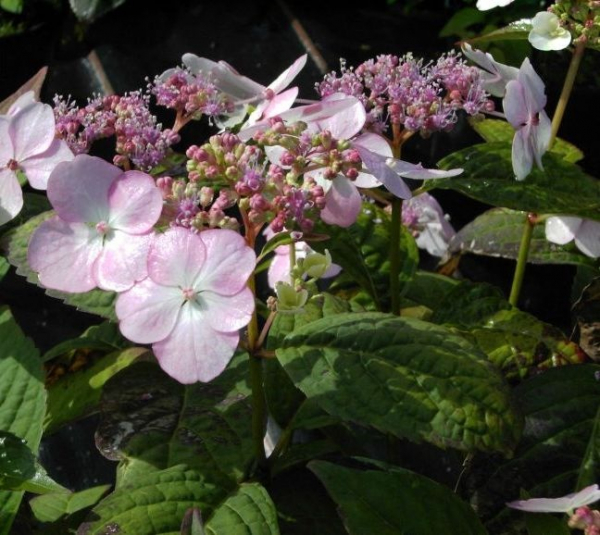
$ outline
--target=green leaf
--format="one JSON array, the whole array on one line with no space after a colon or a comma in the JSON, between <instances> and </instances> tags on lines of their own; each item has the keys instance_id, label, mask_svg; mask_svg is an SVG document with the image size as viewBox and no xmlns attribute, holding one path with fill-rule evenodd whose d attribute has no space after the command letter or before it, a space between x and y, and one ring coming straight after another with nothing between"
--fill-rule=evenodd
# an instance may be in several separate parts
<instances>
[{"instance_id":1,"label":"green leaf","mask_svg":"<svg viewBox=\"0 0 600 535\"><path fill-rule=\"evenodd\" d=\"M462 501L449 489L427 478L404 469L394 469L389 471L361 470L347 468L323 461L314 461L309 463L309 467L321 481L339 507L339 511L349 535L363 535L370 532L379 535L437 535L441 533L448 535L485 535L486 531L474 512L469 505Z\"/></svg>"},{"instance_id":2,"label":"green leaf","mask_svg":"<svg viewBox=\"0 0 600 535\"><path fill-rule=\"evenodd\" d=\"M84 349L108 352L128 347L132 344L121 335L117 324L108 321L99 325L93 326L86 330L80 337L62 342L53 347L43 355L42 360L46 362L60 356L78 349Z\"/></svg>"},{"instance_id":3,"label":"green leaf","mask_svg":"<svg viewBox=\"0 0 600 535\"><path fill-rule=\"evenodd\" d=\"M0 257L0 282L8 272L10 268L10 264L7 260L7 259L1 256Z\"/></svg>"},{"instance_id":4,"label":"green leaf","mask_svg":"<svg viewBox=\"0 0 600 535\"><path fill-rule=\"evenodd\" d=\"M277 519L277 513L274 505L266 490L259 483L244 483L215 510L212 517L207 523L205 529L207 535L279 535L279 529Z\"/></svg>"},{"instance_id":5,"label":"green leaf","mask_svg":"<svg viewBox=\"0 0 600 535\"><path fill-rule=\"evenodd\" d=\"M406 286L404 298L420 305L422 305L432 310L436 310L444 298L453 288L459 284L459 281L443 275L424 271L417 271L411 281Z\"/></svg>"},{"instance_id":6,"label":"green leaf","mask_svg":"<svg viewBox=\"0 0 600 535\"><path fill-rule=\"evenodd\" d=\"M461 167L465 170L462 175L450 179L430 180L425 183L423 190L430 190L438 188L455 190L467 196L488 204L518 210L546 214L567 214L596 220L600 220L600 182L586 174L576 165L566 161L556 154L548 153L544 156L544 172L535 167L530 174L522 181L515 180L511 161L511 144L499 142L476 145L463 149L444 158L438 165L443 169Z\"/></svg>"},{"instance_id":7,"label":"green leaf","mask_svg":"<svg viewBox=\"0 0 600 535\"><path fill-rule=\"evenodd\" d=\"M0 7L4 10L14 14L18 14L22 13L23 9L23 0L0 0Z\"/></svg>"},{"instance_id":8,"label":"green leaf","mask_svg":"<svg viewBox=\"0 0 600 535\"><path fill-rule=\"evenodd\" d=\"M526 513L525 517L528 535L571 535L571 531L568 527L564 518L560 518L560 519L548 514L532 513Z\"/></svg>"},{"instance_id":9,"label":"green leaf","mask_svg":"<svg viewBox=\"0 0 600 535\"><path fill-rule=\"evenodd\" d=\"M486 283L475 283L468 281L462 281L453 288L442 298L431 319L435 323L451 325L463 328L482 325L489 316L501 310L510 309L510 305L498 288Z\"/></svg>"},{"instance_id":10,"label":"green leaf","mask_svg":"<svg viewBox=\"0 0 600 535\"><path fill-rule=\"evenodd\" d=\"M477 132L486 142L500 142L511 143L515 134L515 130L507 121L496 119L485 119L483 120L471 120L470 123ZM557 137L550 151L561 156L567 162L575 163L583 159L584 155L582 151L574 145Z\"/></svg>"},{"instance_id":11,"label":"green leaf","mask_svg":"<svg viewBox=\"0 0 600 535\"><path fill-rule=\"evenodd\" d=\"M13 434L5 431L0 430L0 489L7 490L14 490L19 487L22 483L32 478L35 474L35 457L24 441Z\"/></svg>"},{"instance_id":12,"label":"green leaf","mask_svg":"<svg viewBox=\"0 0 600 535\"><path fill-rule=\"evenodd\" d=\"M155 471L142 475L116 490L93 508L87 520L78 530L78 535L105 535L109 533L129 533L137 535L179 535L182 520L187 510L193 507L199 507L202 512L212 510L204 497L212 495L214 491L197 472L179 466L165 470Z\"/></svg>"},{"instance_id":13,"label":"green leaf","mask_svg":"<svg viewBox=\"0 0 600 535\"><path fill-rule=\"evenodd\" d=\"M8 232L2 239L1 246L6 252L8 260L17 268L16 273L23 276L30 282L39 285L37 273L31 270L27 262L27 249L30 237L36 228L44 221L55 214L50 211L37 215L19 227ZM46 294L58 298L82 311L101 316L113 321L118 321L114 312L114 304L117 294L97 289L85 293L73 294L46 289Z\"/></svg>"},{"instance_id":14,"label":"green leaf","mask_svg":"<svg viewBox=\"0 0 600 535\"><path fill-rule=\"evenodd\" d=\"M474 43L478 45L481 43L510 40L527 40L529 34L532 28L531 23L522 19L521 21L512 22L507 26L475 38L469 39L469 43Z\"/></svg>"},{"instance_id":15,"label":"green leaf","mask_svg":"<svg viewBox=\"0 0 600 535\"><path fill-rule=\"evenodd\" d=\"M122 486L153 471L164 469L179 464L198 470L204 483L212 489L215 501L219 500L243 479L245 471L253 458L250 393L248 382L248 354L242 353L236 356L221 375L209 383L199 383L184 386L170 378L155 363L143 362L130 366L115 376L105 385L101 405L101 420L96 435L96 442L101 452L110 459L122 460L118 474L117 487Z\"/></svg>"},{"instance_id":16,"label":"green leaf","mask_svg":"<svg viewBox=\"0 0 600 535\"><path fill-rule=\"evenodd\" d=\"M477 9L471 7L467 7L458 10L450 17L442 29L440 30L439 37L447 37L457 35L462 36L465 30L470 26L484 21L486 17L485 13Z\"/></svg>"},{"instance_id":17,"label":"green leaf","mask_svg":"<svg viewBox=\"0 0 600 535\"><path fill-rule=\"evenodd\" d=\"M46 434L52 433L66 423L90 414L98 407L105 383L112 377L138 360L149 354L148 350L144 348L131 348L126 350L113 352L100 358L90 367L68 374L48 387L48 402L44 425Z\"/></svg>"},{"instance_id":18,"label":"green leaf","mask_svg":"<svg viewBox=\"0 0 600 535\"><path fill-rule=\"evenodd\" d=\"M464 252L487 256L517 259L525 221L527 213L503 208L494 208L479 216L460 230L452 240L449 248L451 253ZM529 251L528 262L536 264L577 264L594 265L594 260L580 252L572 245L562 246L549 242L545 236L545 224L535 225Z\"/></svg>"},{"instance_id":19,"label":"green leaf","mask_svg":"<svg viewBox=\"0 0 600 535\"><path fill-rule=\"evenodd\" d=\"M29 502L31 508L37 520L41 522L54 522L66 515L70 515L92 506L98 502L106 493L110 489L111 485L102 485L83 490L75 493L67 492L47 494L33 498Z\"/></svg>"},{"instance_id":20,"label":"green leaf","mask_svg":"<svg viewBox=\"0 0 600 535\"><path fill-rule=\"evenodd\" d=\"M328 226L322 231L332 237L325 241L311 242L312 248L322 253L328 248L334 262L343 268L343 272L338 278L341 284L345 281L354 286L359 285L368 293L379 309L387 307L390 301L389 278L389 259L391 218L385 211L375 205L365 203L356 223L347 228ZM406 228L402 227L400 243L398 254L401 260L399 277L402 289L412 277L418 265L419 255L415 240Z\"/></svg>"},{"instance_id":21,"label":"green leaf","mask_svg":"<svg viewBox=\"0 0 600 535\"><path fill-rule=\"evenodd\" d=\"M492 465L485 461L481 471L489 480L476 491L482 510L491 505L513 500L520 495L520 489L526 489L530 497L559 497L578 490L583 486L600 479L600 465L598 457L598 408L600 404L600 388L596 377L600 372L600 365L580 364L548 370L541 374L527 379L515 388L515 398L525 417L525 425L522 438L513 459L503 463L494 470ZM489 524L490 529L500 526L505 529L513 513L505 509L497 514Z\"/></svg>"},{"instance_id":22,"label":"green leaf","mask_svg":"<svg viewBox=\"0 0 600 535\"><path fill-rule=\"evenodd\" d=\"M348 535L336 511L336 506L314 474L305 468L302 468L277 476L268 488L279 513L279 523L282 533L286 535Z\"/></svg>"},{"instance_id":23,"label":"green leaf","mask_svg":"<svg viewBox=\"0 0 600 535\"><path fill-rule=\"evenodd\" d=\"M487 361L486 356L461 337L442 327L418 320L377 313L340 314L313 322L287 336L276 355L296 385L328 413L341 419L372 426L379 430L415 441L424 440L443 447L449 446L463 450L494 450L509 454L519 438L520 420L512 409L508 390L497 370Z\"/></svg>"},{"instance_id":24,"label":"green leaf","mask_svg":"<svg viewBox=\"0 0 600 535\"><path fill-rule=\"evenodd\" d=\"M24 440L33 452L37 452L42 433L42 422L44 414L46 397L43 382L43 371L38 352L31 341L26 338L14 320L8 307L0 307L0 429L11 433ZM0 491L0 535L8 535L14 517L21 501L23 492Z\"/></svg>"},{"instance_id":25,"label":"green leaf","mask_svg":"<svg viewBox=\"0 0 600 535\"><path fill-rule=\"evenodd\" d=\"M568 339L555 327L539 320L533 316L516 309L511 310L502 310L486 318L480 327L472 327L468 333L463 333L465 337L471 339L508 378L522 378L531 373L537 373L548 368L581 363L585 358L579 347Z\"/></svg>"}]
</instances>

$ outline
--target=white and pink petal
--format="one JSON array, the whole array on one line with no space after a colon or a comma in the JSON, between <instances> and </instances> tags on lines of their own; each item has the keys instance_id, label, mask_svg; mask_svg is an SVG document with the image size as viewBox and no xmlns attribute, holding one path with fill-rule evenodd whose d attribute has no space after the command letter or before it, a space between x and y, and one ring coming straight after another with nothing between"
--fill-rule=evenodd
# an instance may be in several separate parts
<instances>
[{"instance_id":1,"label":"white and pink petal","mask_svg":"<svg viewBox=\"0 0 600 535\"><path fill-rule=\"evenodd\" d=\"M341 227L348 227L354 223L359 215L362 204L362 200L357 188L350 180L340 175L332 181L332 185L327 192L325 198L325 207L321 212L321 218L325 223L337 225Z\"/></svg>"},{"instance_id":2,"label":"white and pink petal","mask_svg":"<svg viewBox=\"0 0 600 535\"><path fill-rule=\"evenodd\" d=\"M21 187L14 171L7 169L2 169L0 172L0 225L4 224L12 219L21 211L23 204L23 196Z\"/></svg>"},{"instance_id":3,"label":"white and pink petal","mask_svg":"<svg viewBox=\"0 0 600 535\"><path fill-rule=\"evenodd\" d=\"M15 158L19 163L26 159L44 152L48 149L55 137L55 122L54 115L51 106L37 102L33 102L17 111L10 119L10 125L9 132L13 143Z\"/></svg>"},{"instance_id":4,"label":"white and pink petal","mask_svg":"<svg viewBox=\"0 0 600 535\"><path fill-rule=\"evenodd\" d=\"M51 173L59 163L72 161L74 156L71 150L63 140L54 139L47 150L41 154L28 158L20 163L20 166L23 170L31 186L36 189L43 190L47 189L48 180Z\"/></svg>"}]
</instances>

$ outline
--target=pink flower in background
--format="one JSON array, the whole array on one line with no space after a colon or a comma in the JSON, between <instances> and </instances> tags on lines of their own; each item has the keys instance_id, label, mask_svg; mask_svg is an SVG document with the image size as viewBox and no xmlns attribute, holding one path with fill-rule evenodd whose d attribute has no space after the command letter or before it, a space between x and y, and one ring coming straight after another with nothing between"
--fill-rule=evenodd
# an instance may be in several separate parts
<instances>
[{"instance_id":1,"label":"pink flower in background","mask_svg":"<svg viewBox=\"0 0 600 535\"><path fill-rule=\"evenodd\" d=\"M221 229L210 229L197 234L180 227L173 227L155 239L148 255L148 277L117 297L116 313L120 321L120 329L124 336L135 342L152 344L154 352L163 370L181 383L188 384L199 381L208 382L222 372L233 355L239 341L239 330L249 323L254 307L254 296L245 283L255 267L255 253L237 232Z\"/></svg>"},{"instance_id":2,"label":"pink flower in background","mask_svg":"<svg viewBox=\"0 0 600 535\"><path fill-rule=\"evenodd\" d=\"M548 241L561 245L564 245L574 240L577 247L586 255L593 258L600 258L600 222L569 216L553 216L546 219L545 230L545 234Z\"/></svg>"},{"instance_id":3,"label":"pink flower in background","mask_svg":"<svg viewBox=\"0 0 600 535\"><path fill-rule=\"evenodd\" d=\"M569 494L563 497L557 498L538 498L508 502L507 506L516 509L529 512L546 512L553 513L568 512L578 508L595 502L600 500L600 489L596 483L583 489L576 493Z\"/></svg>"},{"instance_id":4,"label":"pink flower in background","mask_svg":"<svg viewBox=\"0 0 600 535\"><path fill-rule=\"evenodd\" d=\"M23 171L32 187L36 189L46 189L48 178L52 170L60 162L72 160L73 154L64 142L55 138L55 123L52 108L48 105L35 101L33 90L21 96L9 109L8 114L0 117L0 224L7 222L18 214L23 204L23 195L17 176L17 171Z\"/></svg>"},{"instance_id":5,"label":"pink flower in background","mask_svg":"<svg viewBox=\"0 0 600 535\"><path fill-rule=\"evenodd\" d=\"M73 161L59 164L48 179L48 197L56 212L56 216L42 223L33 234L28 248L28 259L30 267L39 273L39 281L46 287L69 292L85 292L97 287L107 290L118 291L126 290L147 275L146 258L153 235L153 227L162 212L162 196L152 177L140 171L123 171L99 158L86 155L78 155Z\"/></svg>"},{"instance_id":6,"label":"pink flower in background","mask_svg":"<svg viewBox=\"0 0 600 535\"><path fill-rule=\"evenodd\" d=\"M534 161L540 169L543 169L541 158L549 147L551 132L551 122L544 109L546 102L544 83L534 70L528 58L524 59L516 79L508 82L506 86L506 92L503 102L504 111L507 119L516 131L513 141L512 150L512 159L513 167L517 180L523 180L530 172Z\"/></svg>"},{"instance_id":7,"label":"pink flower in background","mask_svg":"<svg viewBox=\"0 0 600 535\"><path fill-rule=\"evenodd\" d=\"M192 74L208 76L218 89L232 98L237 105L237 114L235 110L225 125L232 126L240 122L245 116L248 103L255 107L245 124L249 126L261 119L272 117L288 109L293 105L298 93L297 87L284 91L306 64L307 56L303 55L266 87L240 74L230 65L223 61L217 62L188 53L183 56L183 62Z\"/></svg>"}]
</instances>

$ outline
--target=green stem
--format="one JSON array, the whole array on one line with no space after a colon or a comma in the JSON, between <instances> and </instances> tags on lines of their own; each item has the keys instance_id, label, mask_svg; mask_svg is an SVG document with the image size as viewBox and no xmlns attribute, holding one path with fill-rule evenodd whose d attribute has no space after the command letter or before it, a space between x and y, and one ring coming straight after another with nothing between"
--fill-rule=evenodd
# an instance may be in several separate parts
<instances>
[{"instance_id":1,"label":"green stem","mask_svg":"<svg viewBox=\"0 0 600 535\"><path fill-rule=\"evenodd\" d=\"M550 142L549 146L551 147L555 140L567 106L581 61L585 50L585 42L580 42L575 47L569 68L565 79L560 97L556 107L552 121Z\"/></svg>"},{"instance_id":2,"label":"green stem","mask_svg":"<svg viewBox=\"0 0 600 535\"><path fill-rule=\"evenodd\" d=\"M390 236L390 280L391 302L391 310L393 314L400 315L400 283L399 279L400 265L400 258L399 254L400 246L401 227L402 199L394 197L392 201L391 227Z\"/></svg>"},{"instance_id":3,"label":"green stem","mask_svg":"<svg viewBox=\"0 0 600 535\"><path fill-rule=\"evenodd\" d=\"M519 252L509 299L510 305L517 306L518 301L522 285L529 252L529 250L534 228L536 223L536 215L532 213L528 213L526 217L520 244Z\"/></svg>"}]
</instances>

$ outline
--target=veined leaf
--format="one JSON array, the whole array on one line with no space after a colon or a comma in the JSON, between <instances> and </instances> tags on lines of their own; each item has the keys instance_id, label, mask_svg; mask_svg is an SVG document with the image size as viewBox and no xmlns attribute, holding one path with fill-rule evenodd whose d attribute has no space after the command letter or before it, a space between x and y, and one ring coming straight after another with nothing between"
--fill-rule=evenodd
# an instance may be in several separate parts
<instances>
[{"instance_id":1,"label":"veined leaf","mask_svg":"<svg viewBox=\"0 0 600 535\"><path fill-rule=\"evenodd\" d=\"M47 494L33 498L29 502L31 508L37 520L41 522L54 522L66 515L70 515L92 506L98 502L106 492L110 489L111 485L103 485L76 492L64 492Z\"/></svg>"},{"instance_id":2,"label":"veined leaf","mask_svg":"<svg viewBox=\"0 0 600 535\"><path fill-rule=\"evenodd\" d=\"M382 431L415 441L425 440L444 447L449 446L463 450L494 450L510 454L520 434L520 419L512 408L508 390L499 374L482 353L461 337L442 327L418 320L377 313L340 314L313 322L287 336L282 347L277 350L277 357L298 388L330 414L341 419L372 426Z\"/></svg>"}]
</instances>

